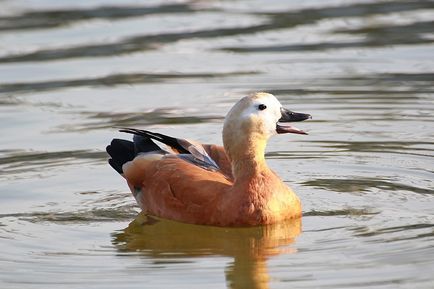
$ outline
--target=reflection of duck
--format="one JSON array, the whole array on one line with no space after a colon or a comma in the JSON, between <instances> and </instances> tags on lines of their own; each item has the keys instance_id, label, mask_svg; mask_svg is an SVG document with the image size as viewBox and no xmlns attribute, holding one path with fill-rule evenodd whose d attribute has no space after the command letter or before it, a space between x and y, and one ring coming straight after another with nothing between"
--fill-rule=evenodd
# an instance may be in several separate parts
<instances>
[{"instance_id":1,"label":"reflection of duck","mask_svg":"<svg viewBox=\"0 0 434 289\"><path fill-rule=\"evenodd\" d=\"M275 173L268 168L264 156L267 139L277 133L293 133L304 134L306 133L286 123L300 121L310 118L309 114L295 113L283 108L280 103L273 95L265 93L257 93L241 99L229 112L225 119L223 131L224 148L216 145L203 145L183 139L178 139L152 132L134 129L120 130L134 134L134 142L114 138L107 150L111 157L109 161L113 168L125 177L132 192L145 213L165 218L189 223L225 226L237 226L269 224L288 219L301 217L301 207L299 199L292 190L285 185ZM159 148L151 139L165 143L172 149L170 153Z\"/></svg>"},{"instance_id":2,"label":"reflection of duck","mask_svg":"<svg viewBox=\"0 0 434 289\"><path fill-rule=\"evenodd\" d=\"M152 260L156 261L167 258L175 262L177 257L181 259L215 255L220 256L233 257L234 259L226 269L226 279L230 288L268 288L269 277L267 267L267 259L271 256L294 252L295 248L287 247L301 231L301 218L290 220L271 225L245 228L225 228L210 226L201 226L186 224L168 220L159 220L141 214L120 233L115 233L113 242L120 252L139 252Z\"/></svg>"}]
</instances>

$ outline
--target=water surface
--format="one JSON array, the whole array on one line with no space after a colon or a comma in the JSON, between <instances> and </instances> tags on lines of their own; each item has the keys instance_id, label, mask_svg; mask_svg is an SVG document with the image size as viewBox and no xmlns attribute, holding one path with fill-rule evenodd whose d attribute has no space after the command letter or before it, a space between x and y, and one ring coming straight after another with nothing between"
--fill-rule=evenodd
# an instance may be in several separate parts
<instances>
[{"instance_id":1,"label":"water surface","mask_svg":"<svg viewBox=\"0 0 434 289\"><path fill-rule=\"evenodd\" d=\"M3 0L0 5L0 176L0 288L208 288L432 288L434 263L434 1L315 1L149 1L145 2L104 0L93 1ZM220 133L224 116L236 99L252 91L267 91L275 94L287 108L313 114L313 120L298 125L309 132L308 136L286 135L273 138L267 148L267 162L302 199L304 216L301 221L254 228L219 228L187 225L142 215L123 181L108 165L104 148L113 137L130 137L117 132L115 126L133 126L205 142L221 143Z\"/></svg>"}]
</instances>

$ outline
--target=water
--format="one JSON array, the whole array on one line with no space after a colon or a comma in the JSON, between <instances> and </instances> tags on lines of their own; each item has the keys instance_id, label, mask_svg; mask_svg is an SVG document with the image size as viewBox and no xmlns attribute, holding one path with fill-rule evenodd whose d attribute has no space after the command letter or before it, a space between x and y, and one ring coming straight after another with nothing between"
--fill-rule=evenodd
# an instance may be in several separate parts
<instances>
[{"instance_id":1,"label":"water","mask_svg":"<svg viewBox=\"0 0 434 289\"><path fill-rule=\"evenodd\" d=\"M99 1L3 0L0 4L0 230L0 288L205 288L387 288L434 288L434 113L434 1L422 1L209 1ZM143 127L166 134L219 144L223 117L234 102L245 93L258 90L274 93L287 108L313 114L313 120L299 124L301 128L310 132L309 136L286 135L273 138L267 149L268 164L301 196L304 215L301 222L284 223L269 227L230 229L187 225L142 216L124 182L107 164L104 148L113 137L129 137L116 131L115 126Z\"/></svg>"}]
</instances>

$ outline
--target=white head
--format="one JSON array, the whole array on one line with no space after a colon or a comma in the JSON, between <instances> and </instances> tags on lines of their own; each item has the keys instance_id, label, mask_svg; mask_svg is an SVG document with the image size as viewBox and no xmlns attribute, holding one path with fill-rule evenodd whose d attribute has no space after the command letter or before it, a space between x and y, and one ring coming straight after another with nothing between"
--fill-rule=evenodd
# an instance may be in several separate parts
<instances>
[{"instance_id":1,"label":"white head","mask_svg":"<svg viewBox=\"0 0 434 289\"><path fill-rule=\"evenodd\" d=\"M267 138L278 133L291 133L306 134L306 133L287 124L289 122L301 121L312 117L307 114L293 112L283 108L281 104L274 95L262 92L258 92L245 97L236 103L228 113L225 119L224 127L230 127L233 129L237 127L241 130L237 132L239 133L242 131L259 133ZM232 134L238 131L232 130Z\"/></svg>"}]
</instances>

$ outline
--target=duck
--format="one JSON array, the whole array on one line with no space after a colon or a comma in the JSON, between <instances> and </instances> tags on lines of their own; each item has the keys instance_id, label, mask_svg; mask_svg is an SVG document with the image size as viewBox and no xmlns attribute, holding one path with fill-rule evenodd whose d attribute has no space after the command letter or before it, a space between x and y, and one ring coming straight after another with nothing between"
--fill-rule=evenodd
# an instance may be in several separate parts
<instances>
[{"instance_id":1,"label":"duck","mask_svg":"<svg viewBox=\"0 0 434 289\"><path fill-rule=\"evenodd\" d=\"M222 134L223 146L214 144L203 144L191 140L173 137L151 131L133 128L122 128L118 131L134 135L132 140L114 138L106 148L110 166L125 179L133 195L144 214L185 223L225 227L239 227L268 225L302 217L302 209L300 199L291 188L286 185L274 171L270 169L265 160L265 150L269 138L278 134L308 134L290 123L311 119L311 114L294 112L283 107L276 97L270 93L258 92L242 97L229 111L224 120Z\"/></svg>"}]
</instances>

